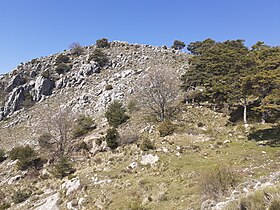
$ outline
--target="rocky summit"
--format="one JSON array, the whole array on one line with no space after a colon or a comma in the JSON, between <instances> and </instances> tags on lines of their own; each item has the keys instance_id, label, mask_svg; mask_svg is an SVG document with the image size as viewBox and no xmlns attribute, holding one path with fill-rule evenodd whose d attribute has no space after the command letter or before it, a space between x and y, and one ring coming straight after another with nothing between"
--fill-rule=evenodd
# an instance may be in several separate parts
<instances>
[{"instance_id":1,"label":"rocky summit","mask_svg":"<svg viewBox=\"0 0 280 210\"><path fill-rule=\"evenodd\" d=\"M231 110L215 105L212 100L196 101L200 93L204 93L207 86L194 88L188 93L182 87L182 78L191 72L191 65L195 64L194 56L181 51L182 41L174 48L153 46L101 39L91 46L82 47L76 43L70 50L22 63L9 73L0 75L0 209L58 210L125 209L131 210L148 209L168 210L173 209L183 210L200 209L204 210L233 209L277 209L280 205L279 188L279 148L273 144L279 140L279 125L275 122L261 123L253 121L245 125L238 121L233 121L229 111L234 110L234 114L240 116L237 105ZM189 76L188 82L196 77Z\"/></svg>"}]
</instances>

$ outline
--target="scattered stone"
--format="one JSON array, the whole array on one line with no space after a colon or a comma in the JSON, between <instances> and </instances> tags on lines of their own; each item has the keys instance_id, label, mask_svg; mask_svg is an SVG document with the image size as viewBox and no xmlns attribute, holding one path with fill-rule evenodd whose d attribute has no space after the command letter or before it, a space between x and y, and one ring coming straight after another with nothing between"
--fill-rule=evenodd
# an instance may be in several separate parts
<instances>
[{"instance_id":1,"label":"scattered stone","mask_svg":"<svg viewBox=\"0 0 280 210\"><path fill-rule=\"evenodd\" d=\"M8 184L10 185L15 183L15 182L20 180L22 177L21 175L17 175L13 177L8 180Z\"/></svg>"},{"instance_id":2,"label":"scattered stone","mask_svg":"<svg viewBox=\"0 0 280 210\"><path fill-rule=\"evenodd\" d=\"M232 142L230 140L226 140L222 143L227 144Z\"/></svg>"},{"instance_id":3,"label":"scattered stone","mask_svg":"<svg viewBox=\"0 0 280 210\"><path fill-rule=\"evenodd\" d=\"M67 180L66 182L62 184L62 189L66 189L66 196L70 195L71 193L80 189L81 187L80 181L79 178L75 177L77 178L70 179L72 180Z\"/></svg>"},{"instance_id":4,"label":"scattered stone","mask_svg":"<svg viewBox=\"0 0 280 210\"><path fill-rule=\"evenodd\" d=\"M152 165L156 163L159 159L160 158L156 155L149 154L142 156L142 160L139 162L143 165L148 165L148 164Z\"/></svg>"}]
</instances>

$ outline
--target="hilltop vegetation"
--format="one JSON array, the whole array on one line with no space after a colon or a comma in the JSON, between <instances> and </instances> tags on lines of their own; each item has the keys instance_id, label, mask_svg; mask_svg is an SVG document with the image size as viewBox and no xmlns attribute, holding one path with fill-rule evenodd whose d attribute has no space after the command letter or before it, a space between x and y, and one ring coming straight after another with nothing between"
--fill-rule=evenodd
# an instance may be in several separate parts
<instances>
[{"instance_id":1,"label":"hilltop vegetation","mask_svg":"<svg viewBox=\"0 0 280 210\"><path fill-rule=\"evenodd\" d=\"M190 98L198 102L205 101L213 103L220 109L224 107L230 112L235 107L239 105L244 107L243 116L244 124L247 124L247 107L254 111L254 114L260 114L263 122L267 121L274 122L279 118L280 102L279 98L280 94L280 48L267 46L262 42L258 42L249 49L244 45L244 40L238 40L218 42L208 39L201 42L190 43L187 48L194 56L191 60L191 68L182 76L183 87L189 94ZM200 87L203 91L199 91Z\"/></svg>"}]
</instances>

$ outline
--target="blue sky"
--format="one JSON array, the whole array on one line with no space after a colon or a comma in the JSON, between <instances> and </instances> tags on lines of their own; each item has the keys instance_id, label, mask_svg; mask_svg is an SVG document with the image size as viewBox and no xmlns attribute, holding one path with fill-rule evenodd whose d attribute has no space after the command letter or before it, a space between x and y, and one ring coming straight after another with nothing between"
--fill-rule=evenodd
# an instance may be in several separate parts
<instances>
[{"instance_id":1,"label":"blue sky","mask_svg":"<svg viewBox=\"0 0 280 210\"><path fill-rule=\"evenodd\" d=\"M280 10L280 0L161 0L0 0L0 73L11 71L21 62L62 51L68 48L72 42L78 42L82 45L94 44L97 39L105 37L111 41L116 40L155 45L172 45L173 40L178 39L188 43L209 38L221 41L240 38L246 40L246 45L250 46L260 40L270 45L279 45L280 41Z\"/></svg>"}]
</instances>

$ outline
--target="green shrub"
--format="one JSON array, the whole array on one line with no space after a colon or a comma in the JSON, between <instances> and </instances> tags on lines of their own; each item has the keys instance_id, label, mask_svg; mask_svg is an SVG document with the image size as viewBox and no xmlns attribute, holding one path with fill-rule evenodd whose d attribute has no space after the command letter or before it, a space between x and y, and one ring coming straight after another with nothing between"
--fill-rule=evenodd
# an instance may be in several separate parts
<instances>
[{"instance_id":1,"label":"green shrub","mask_svg":"<svg viewBox=\"0 0 280 210\"><path fill-rule=\"evenodd\" d=\"M174 40L174 42L171 48L178 50L184 49L183 48L187 45L182 41L178 40Z\"/></svg>"},{"instance_id":2,"label":"green shrub","mask_svg":"<svg viewBox=\"0 0 280 210\"><path fill-rule=\"evenodd\" d=\"M114 87L110 84L108 84L107 86L106 84L105 90L112 90L113 88Z\"/></svg>"},{"instance_id":3,"label":"green shrub","mask_svg":"<svg viewBox=\"0 0 280 210\"><path fill-rule=\"evenodd\" d=\"M3 149L0 149L0 162L2 162L6 159L5 152Z\"/></svg>"},{"instance_id":4,"label":"green shrub","mask_svg":"<svg viewBox=\"0 0 280 210\"><path fill-rule=\"evenodd\" d=\"M107 118L109 125L114 126L112 127L117 127L122 124L126 122L129 118L126 114L126 109L124 108L122 103L118 101L113 101L108 107L105 113L105 117Z\"/></svg>"},{"instance_id":5,"label":"green shrub","mask_svg":"<svg viewBox=\"0 0 280 210\"><path fill-rule=\"evenodd\" d=\"M128 104L127 105L127 106L129 113L134 113L132 112L136 111L140 109L137 107L137 101L135 100L130 100Z\"/></svg>"},{"instance_id":6,"label":"green shrub","mask_svg":"<svg viewBox=\"0 0 280 210\"><path fill-rule=\"evenodd\" d=\"M75 138L80 137L86 134L91 131L95 128L96 128L96 124L95 126L93 119L90 117L88 117L83 115L81 116L77 119L75 130L74 128L73 133L73 135Z\"/></svg>"},{"instance_id":7,"label":"green shrub","mask_svg":"<svg viewBox=\"0 0 280 210\"><path fill-rule=\"evenodd\" d=\"M111 148L112 149L116 149L118 147L118 143L119 135L117 130L115 129L117 128L109 128L107 131L105 139L107 143L107 146Z\"/></svg>"},{"instance_id":8,"label":"green shrub","mask_svg":"<svg viewBox=\"0 0 280 210\"><path fill-rule=\"evenodd\" d=\"M130 202L128 206L128 209L131 210L146 210L148 209L144 207L139 199L135 200L137 199L132 199L134 200Z\"/></svg>"},{"instance_id":9,"label":"green shrub","mask_svg":"<svg viewBox=\"0 0 280 210\"><path fill-rule=\"evenodd\" d=\"M77 151L86 150L84 151L89 151L89 147L86 142L82 141L83 142L79 142L76 146L77 146L76 150L77 148Z\"/></svg>"},{"instance_id":10,"label":"green shrub","mask_svg":"<svg viewBox=\"0 0 280 210\"><path fill-rule=\"evenodd\" d=\"M62 179L62 178L71 174L74 173L75 170L73 168L71 163L67 157L60 157L54 167L53 174L56 178L58 178Z\"/></svg>"},{"instance_id":11,"label":"green shrub","mask_svg":"<svg viewBox=\"0 0 280 210\"><path fill-rule=\"evenodd\" d=\"M58 64L59 63L68 63L70 59L67 55L61 54L59 54L56 59L56 63Z\"/></svg>"},{"instance_id":12,"label":"green shrub","mask_svg":"<svg viewBox=\"0 0 280 210\"><path fill-rule=\"evenodd\" d=\"M151 140L146 137L144 138L143 138L142 142L141 140L140 149L143 151L147 151L155 149L155 145L154 144Z\"/></svg>"},{"instance_id":13,"label":"green shrub","mask_svg":"<svg viewBox=\"0 0 280 210\"><path fill-rule=\"evenodd\" d=\"M110 46L109 41L108 43L108 39L104 38L97 40L96 41L96 47L99 48L105 48Z\"/></svg>"},{"instance_id":14,"label":"green shrub","mask_svg":"<svg viewBox=\"0 0 280 210\"><path fill-rule=\"evenodd\" d=\"M104 140L105 142L105 138L103 137L101 137L97 139L96 138L95 142L99 147L101 145Z\"/></svg>"},{"instance_id":15,"label":"green shrub","mask_svg":"<svg viewBox=\"0 0 280 210\"><path fill-rule=\"evenodd\" d=\"M73 55L77 55L78 56L83 54L84 50L84 49L79 43L75 42L73 43L69 46L69 47L73 54Z\"/></svg>"},{"instance_id":16,"label":"green shrub","mask_svg":"<svg viewBox=\"0 0 280 210\"><path fill-rule=\"evenodd\" d=\"M56 67L55 69L56 73L61 74L63 74L69 71L70 71L71 67L72 66L63 63L59 63Z\"/></svg>"},{"instance_id":17,"label":"green shrub","mask_svg":"<svg viewBox=\"0 0 280 210\"><path fill-rule=\"evenodd\" d=\"M31 193L24 192L20 191L17 191L12 197L12 201L17 204L22 202L26 200L30 197Z\"/></svg>"},{"instance_id":18,"label":"green shrub","mask_svg":"<svg viewBox=\"0 0 280 210\"><path fill-rule=\"evenodd\" d=\"M4 210L10 208L11 206L11 204L9 203L4 203L0 204L0 210Z\"/></svg>"},{"instance_id":19,"label":"green shrub","mask_svg":"<svg viewBox=\"0 0 280 210\"><path fill-rule=\"evenodd\" d=\"M24 100L22 104L22 106L28 108L32 107L35 103L35 101L34 101L32 96L30 92L24 92Z\"/></svg>"},{"instance_id":20,"label":"green shrub","mask_svg":"<svg viewBox=\"0 0 280 210\"><path fill-rule=\"evenodd\" d=\"M222 196L227 194L232 188L236 186L237 182L237 178L233 171L229 168L227 166L219 165L207 171L206 171L201 174L200 187L203 198L217 200Z\"/></svg>"},{"instance_id":21,"label":"green shrub","mask_svg":"<svg viewBox=\"0 0 280 210\"><path fill-rule=\"evenodd\" d=\"M47 70L46 70L42 72L41 75L41 76L45 78L49 78L50 76L50 72Z\"/></svg>"},{"instance_id":22,"label":"green shrub","mask_svg":"<svg viewBox=\"0 0 280 210\"><path fill-rule=\"evenodd\" d=\"M161 137L165 137L165 136L173 134L175 130L175 126L174 125L171 121L167 120L168 121L165 121L159 124L158 129L159 132Z\"/></svg>"},{"instance_id":23,"label":"green shrub","mask_svg":"<svg viewBox=\"0 0 280 210\"><path fill-rule=\"evenodd\" d=\"M280 208L280 202L279 197L277 201L277 199L271 201L270 205L268 209L269 210L279 210Z\"/></svg>"},{"instance_id":24,"label":"green shrub","mask_svg":"<svg viewBox=\"0 0 280 210\"><path fill-rule=\"evenodd\" d=\"M9 153L9 157L11 160L15 160L18 159L17 165L19 170L24 170L28 169L28 168L36 165L37 154L36 153L29 145L25 146L26 147L21 146L13 148Z\"/></svg>"},{"instance_id":25,"label":"green shrub","mask_svg":"<svg viewBox=\"0 0 280 210\"><path fill-rule=\"evenodd\" d=\"M40 135L38 139L38 143L40 147L44 149L48 149L52 147L52 142L53 136L49 133L45 133L41 135Z\"/></svg>"},{"instance_id":26,"label":"green shrub","mask_svg":"<svg viewBox=\"0 0 280 210\"><path fill-rule=\"evenodd\" d=\"M95 49L92 54L90 54L88 61L92 61L92 60L98 63L99 66L102 67L106 66L108 64L109 60L106 54L100 49Z\"/></svg>"}]
</instances>

